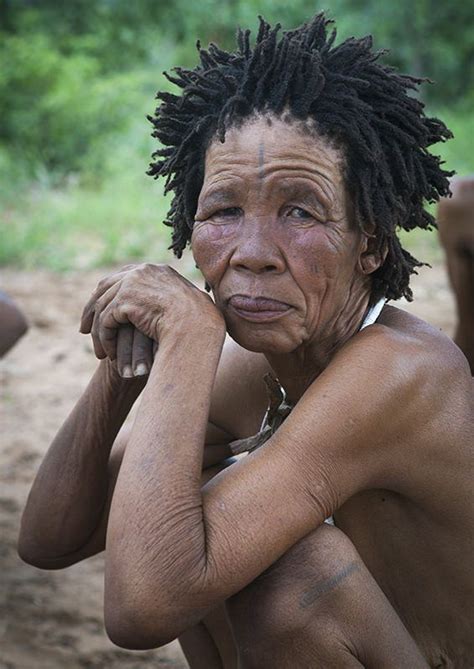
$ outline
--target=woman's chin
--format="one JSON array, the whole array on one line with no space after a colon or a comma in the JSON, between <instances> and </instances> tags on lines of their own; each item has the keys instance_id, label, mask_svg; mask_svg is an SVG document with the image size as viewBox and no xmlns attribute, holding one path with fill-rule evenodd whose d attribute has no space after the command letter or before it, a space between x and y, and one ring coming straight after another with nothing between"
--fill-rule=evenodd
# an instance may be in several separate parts
<instances>
[{"instance_id":1,"label":"woman's chin","mask_svg":"<svg viewBox=\"0 0 474 669\"><path fill-rule=\"evenodd\" d=\"M290 337L288 332L273 332L268 328L263 329L257 328L251 330L246 327L241 327L228 323L227 331L231 338L243 348L250 351L271 355L283 355L292 353L302 342Z\"/></svg>"}]
</instances>

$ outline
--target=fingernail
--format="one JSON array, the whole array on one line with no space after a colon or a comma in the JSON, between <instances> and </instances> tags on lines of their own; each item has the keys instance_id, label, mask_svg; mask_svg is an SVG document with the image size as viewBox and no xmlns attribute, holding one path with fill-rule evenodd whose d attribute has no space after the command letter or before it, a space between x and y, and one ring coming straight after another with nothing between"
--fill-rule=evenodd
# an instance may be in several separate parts
<instances>
[{"instance_id":1,"label":"fingernail","mask_svg":"<svg viewBox=\"0 0 474 669\"><path fill-rule=\"evenodd\" d=\"M133 371L131 366L129 365L125 365L122 369L122 371L121 376L124 378L133 378Z\"/></svg>"},{"instance_id":2,"label":"fingernail","mask_svg":"<svg viewBox=\"0 0 474 669\"><path fill-rule=\"evenodd\" d=\"M146 364L144 363L139 363L135 368L135 376L140 376L147 375L148 373L148 368Z\"/></svg>"}]
</instances>

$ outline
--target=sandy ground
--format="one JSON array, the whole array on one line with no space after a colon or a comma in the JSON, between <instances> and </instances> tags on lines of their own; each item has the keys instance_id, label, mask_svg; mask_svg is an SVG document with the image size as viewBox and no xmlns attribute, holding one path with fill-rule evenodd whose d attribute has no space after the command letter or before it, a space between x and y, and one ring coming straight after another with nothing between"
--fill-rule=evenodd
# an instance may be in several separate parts
<instances>
[{"instance_id":1,"label":"sandy ground","mask_svg":"<svg viewBox=\"0 0 474 669\"><path fill-rule=\"evenodd\" d=\"M41 458L58 428L74 404L96 364L89 340L78 333L79 316L83 305L103 272L58 275L49 273L2 270L0 274L0 288L16 299L30 321L30 330L20 343L0 362L0 523L0 669L49 669L170 667L184 669L187 665L176 642L158 651L141 653L121 651L109 642L103 629L102 610L103 584L103 558L99 556L60 572L41 571L23 564L17 556L15 548L21 510ZM424 268L414 282L415 302L403 306L451 335L454 327L454 306L444 270L440 265L430 269Z\"/></svg>"}]
</instances>

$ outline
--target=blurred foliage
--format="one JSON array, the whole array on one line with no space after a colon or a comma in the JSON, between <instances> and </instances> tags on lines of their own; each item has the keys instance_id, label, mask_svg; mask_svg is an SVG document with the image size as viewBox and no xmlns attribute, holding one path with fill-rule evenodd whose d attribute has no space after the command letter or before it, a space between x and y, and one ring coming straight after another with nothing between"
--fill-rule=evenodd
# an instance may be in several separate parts
<instances>
[{"instance_id":1,"label":"blurred foliage","mask_svg":"<svg viewBox=\"0 0 474 669\"><path fill-rule=\"evenodd\" d=\"M170 86L161 73L175 65L193 65L196 61L195 43L198 36L204 44L213 41L232 49L237 24L257 30L257 14L292 29L321 9L336 20L340 39L374 33L376 46L390 48L385 60L411 73L431 77L437 85L422 87L429 110L440 115L455 132L456 139L439 148L448 165L462 172L473 171L474 39L474 4L460 0L440 4L437 0L400 0L396 3L382 3L371 0L325 0L319 5L308 0L204 0L192 4L187 0L73 0L61 4L54 0L0 0L0 205L3 209L2 224L8 232L0 242L0 263L44 264L55 268L122 262L131 257L149 257L165 246L166 230L156 235L156 223L165 216L166 204L155 185L143 175L153 146L145 116L152 111L154 91Z\"/></svg>"},{"instance_id":2,"label":"blurred foliage","mask_svg":"<svg viewBox=\"0 0 474 669\"><path fill-rule=\"evenodd\" d=\"M159 82L158 72L174 63L187 64L195 61L194 44L197 36L231 47L236 25L256 27L256 15L261 12L271 21L280 20L285 27L293 27L311 16L316 9L306 0L245 0L204 0L191 6L187 0L160 3L155 0L75 0L60 4L53 0L0 0L0 142L32 165L41 164L53 171L65 172L84 169L105 146L110 134L124 129L143 99ZM401 0L397 3L381 3L374 0L324 0L328 16L338 16L340 37L375 33L377 46L387 46L393 50L387 58L403 69L418 75L428 75L440 83L426 93L434 103L457 104L474 86L474 6L461 0L441 4L435 0Z\"/></svg>"}]
</instances>

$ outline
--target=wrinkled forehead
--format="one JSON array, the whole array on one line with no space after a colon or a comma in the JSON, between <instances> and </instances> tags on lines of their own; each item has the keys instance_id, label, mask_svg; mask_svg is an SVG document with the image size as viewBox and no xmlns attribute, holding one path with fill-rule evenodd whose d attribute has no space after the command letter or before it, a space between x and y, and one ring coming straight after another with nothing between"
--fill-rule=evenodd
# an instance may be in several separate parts
<instances>
[{"instance_id":1,"label":"wrinkled forehead","mask_svg":"<svg viewBox=\"0 0 474 669\"><path fill-rule=\"evenodd\" d=\"M331 201L346 200L344 180L345 163L343 150L329 139L319 134L314 127L306 123L295 121L290 123L282 119L269 116L261 116L247 120L239 126L234 126L227 130L224 143L217 139L212 140L206 152L204 180L201 192L201 198L216 188L231 185L250 190L264 186L271 189L284 183L288 188L293 184L305 184L324 192Z\"/></svg>"},{"instance_id":2,"label":"wrinkled forehead","mask_svg":"<svg viewBox=\"0 0 474 669\"><path fill-rule=\"evenodd\" d=\"M291 173L320 173L336 185L343 180L345 161L344 150L333 141L319 134L313 123L294 120L290 121L270 116L259 116L247 120L238 126L232 126L227 130L224 143L217 138L212 139L206 152L204 181L218 177L224 171L246 169L255 172L256 177L270 176L274 172L287 170Z\"/></svg>"}]
</instances>

